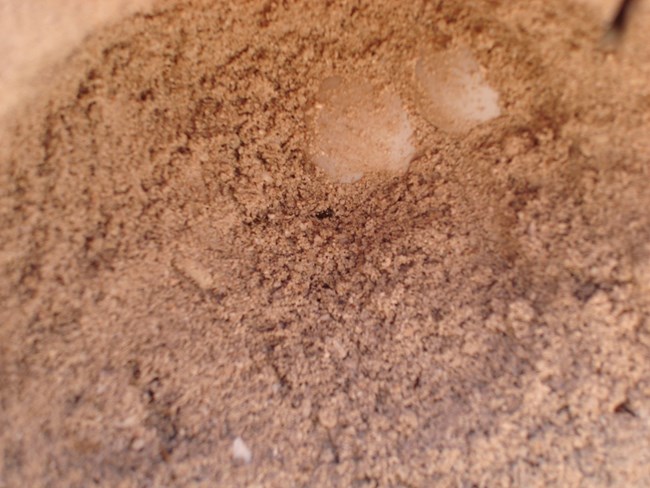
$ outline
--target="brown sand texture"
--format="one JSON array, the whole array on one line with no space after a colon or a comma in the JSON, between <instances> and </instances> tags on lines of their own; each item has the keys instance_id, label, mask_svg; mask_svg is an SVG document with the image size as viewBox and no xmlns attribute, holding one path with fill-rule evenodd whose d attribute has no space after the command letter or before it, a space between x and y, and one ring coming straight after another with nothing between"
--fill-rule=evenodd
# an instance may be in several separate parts
<instances>
[{"instance_id":1,"label":"brown sand texture","mask_svg":"<svg viewBox=\"0 0 650 488\"><path fill-rule=\"evenodd\" d=\"M4 110L0 150L0 487L33 487L649 487L650 480L650 1L639 0L624 36L604 47L603 30L617 2L606 0L252 1L162 0L146 10L83 32L48 55L30 93ZM3 100L28 85L6 70ZM14 67L26 63L14 52Z\"/></svg>"}]
</instances>

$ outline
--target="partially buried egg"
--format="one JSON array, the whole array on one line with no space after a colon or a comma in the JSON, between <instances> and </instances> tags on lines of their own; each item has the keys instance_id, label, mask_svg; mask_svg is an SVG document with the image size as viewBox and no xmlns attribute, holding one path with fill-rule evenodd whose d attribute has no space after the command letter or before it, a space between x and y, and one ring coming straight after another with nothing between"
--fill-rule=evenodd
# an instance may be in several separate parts
<instances>
[{"instance_id":1,"label":"partially buried egg","mask_svg":"<svg viewBox=\"0 0 650 488\"><path fill-rule=\"evenodd\" d=\"M452 133L463 133L480 124L500 116L499 95L486 81L481 67L468 49L460 47L440 52L422 53L415 66L415 76L419 97L420 110L431 123L444 131Z\"/></svg>"},{"instance_id":2,"label":"partially buried egg","mask_svg":"<svg viewBox=\"0 0 650 488\"><path fill-rule=\"evenodd\" d=\"M312 162L319 167L333 180L342 183L351 183L360 179L364 174L382 172L397 174L405 172L415 153L413 142L413 130L402 102L399 96L386 87L377 87L358 79L345 80L341 77L335 76L324 80L320 86L312 119L312 138L309 151Z\"/></svg>"}]
</instances>

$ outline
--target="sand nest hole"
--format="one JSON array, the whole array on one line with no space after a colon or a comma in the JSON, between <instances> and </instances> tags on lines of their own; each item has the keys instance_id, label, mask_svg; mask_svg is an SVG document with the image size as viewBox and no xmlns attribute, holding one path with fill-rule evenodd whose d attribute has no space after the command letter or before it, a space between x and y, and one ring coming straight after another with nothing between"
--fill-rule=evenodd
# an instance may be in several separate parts
<instances>
[{"instance_id":1,"label":"sand nest hole","mask_svg":"<svg viewBox=\"0 0 650 488\"><path fill-rule=\"evenodd\" d=\"M609 6L585 2L534 0L519 3L491 1L245 2L164 0L145 11L92 32L71 51L48 49L44 59L60 53L34 97L11 112L0 143L0 486L422 486L650 486L650 246L650 167L650 43L643 4L615 54L598 49Z\"/></svg>"}]
</instances>

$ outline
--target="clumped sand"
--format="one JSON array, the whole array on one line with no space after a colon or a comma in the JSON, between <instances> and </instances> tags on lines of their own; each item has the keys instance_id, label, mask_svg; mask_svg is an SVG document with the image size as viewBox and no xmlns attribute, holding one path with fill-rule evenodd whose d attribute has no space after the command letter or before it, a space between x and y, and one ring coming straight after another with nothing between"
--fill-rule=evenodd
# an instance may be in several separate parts
<instances>
[{"instance_id":1,"label":"clumped sand","mask_svg":"<svg viewBox=\"0 0 650 488\"><path fill-rule=\"evenodd\" d=\"M556 0L462 2L375 0L367 2L197 2L159 2L152 11L96 32L65 60L51 86L14 115L0 145L0 486L479 486L650 486L650 48L648 7L641 4L617 52L607 53L598 47L608 7ZM332 76L362 80L400 95L414 130L415 158L403 175L369 174L354 184L336 184L309 161L310 114L322 81ZM413 89L416 61L423 49L440 52L469 48L499 98L500 116L460 134L437 130L422 112Z\"/></svg>"}]
</instances>

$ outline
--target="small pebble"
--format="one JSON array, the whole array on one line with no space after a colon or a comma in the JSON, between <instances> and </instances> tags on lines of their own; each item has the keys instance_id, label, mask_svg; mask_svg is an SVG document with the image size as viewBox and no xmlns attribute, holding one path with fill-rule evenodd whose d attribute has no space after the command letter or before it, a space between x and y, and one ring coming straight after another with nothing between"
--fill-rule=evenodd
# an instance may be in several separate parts
<instances>
[{"instance_id":1,"label":"small pebble","mask_svg":"<svg viewBox=\"0 0 650 488\"><path fill-rule=\"evenodd\" d=\"M232 450L233 460L242 462L245 464L249 464L252 459L252 453L249 447L244 442L241 437L236 437L233 443Z\"/></svg>"}]
</instances>

